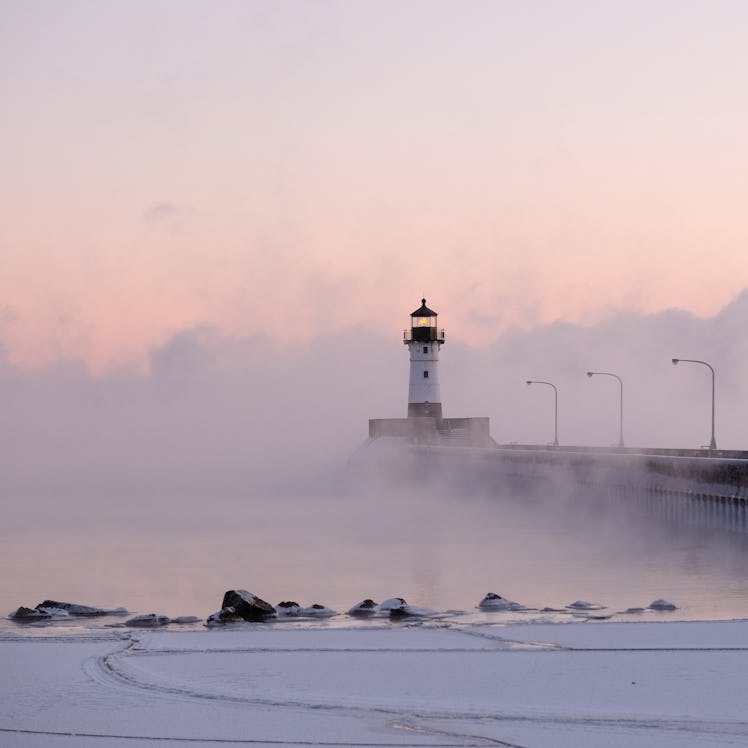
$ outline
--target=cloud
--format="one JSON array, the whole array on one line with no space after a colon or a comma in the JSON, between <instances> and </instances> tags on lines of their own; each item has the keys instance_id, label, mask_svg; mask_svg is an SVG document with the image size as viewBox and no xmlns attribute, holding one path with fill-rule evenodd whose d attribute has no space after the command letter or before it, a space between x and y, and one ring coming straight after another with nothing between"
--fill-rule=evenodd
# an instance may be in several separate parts
<instances>
[{"instance_id":1,"label":"cloud","mask_svg":"<svg viewBox=\"0 0 748 748\"><path fill-rule=\"evenodd\" d=\"M552 393L525 386L526 379L545 379L556 384L559 391L559 427L561 443L611 445L617 441L619 398L617 382L600 377L589 379L584 374L589 370L616 372L624 381L624 438L630 446L685 447L695 448L708 443L711 411L711 379L706 367L672 367L672 357L701 359L712 363L717 373L717 445L735 449L746 446L743 423L748 392L744 383L748 362L748 346L740 330L748 317L748 293L744 292L713 317L702 319L679 309L654 314L618 313L597 324L588 326L560 323L539 326L530 331L510 332L488 347L480 349L459 348L455 354L446 345L443 352L442 395L446 412L449 401L462 410L471 406L471 416L480 414L466 401L483 392L483 414L491 415L494 438L507 442L542 443L552 441ZM469 366L463 367L460 360L469 360Z\"/></svg>"},{"instance_id":2,"label":"cloud","mask_svg":"<svg viewBox=\"0 0 748 748\"><path fill-rule=\"evenodd\" d=\"M195 213L194 208L184 205L180 205L169 200L161 200L152 204L145 209L143 213L143 218L148 225L168 225L174 228L183 220Z\"/></svg>"},{"instance_id":3,"label":"cloud","mask_svg":"<svg viewBox=\"0 0 748 748\"><path fill-rule=\"evenodd\" d=\"M366 438L368 418L405 416L409 365L398 331L385 339L364 326L283 344L263 336L230 337L207 325L180 332L150 351L146 372L122 369L95 376L80 362L66 361L28 372L0 361L0 400L4 403L0 445L0 491L97 492L239 493L273 484L301 482L336 470ZM559 323L508 334L481 349L449 338L441 353L442 398L445 416L490 416L493 436L500 442L546 443L552 441L552 392L526 386L527 378L553 381L559 389L559 437L563 444L614 445L618 435L618 390L615 381L584 376L589 369L615 372L624 380L624 430L627 446L698 447L708 442L710 414L710 381L703 367L671 366L672 356L708 360L717 370L717 442L721 448L745 448L748 347L743 333L748 312L748 291L711 318L701 319L678 309L651 315L621 313L591 327Z\"/></svg>"},{"instance_id":4,"label":"cloud","mask_svg":"<svg viewBox=\"0 0 748 748\"><path fill-rule=\"evenodd\" d=\"M12 323L17 320L19 315L16 309L12 306L8 305L3 305L5 306L0 307L0 325L4 325Z\"/></svg>"},{"instance_id":5,"label":"cloud","mask_svg":"<svg viewBox=\"0 0 748 748\"><path fill-rule=\"evenodd\" d=\"M5 491L20 490L147 492L243 492L264 484L288 483L332 470L365 440L369 413L385 410L382 395L374 384L402 374L400 366L376 364L392 356L384 340L365 345L372 358L357 366L350 357L351 340L338 337L321 338L298 348L279 346L262 337L230 338L205 327L179 333L150 353L148 372L121 370L94 377L81 362L63 362L32 372L0 365L0 398L6 404L0 442L0 485ZM402 352L396 342L391 346L400 364Z\"/></svg>"}]
</instances>

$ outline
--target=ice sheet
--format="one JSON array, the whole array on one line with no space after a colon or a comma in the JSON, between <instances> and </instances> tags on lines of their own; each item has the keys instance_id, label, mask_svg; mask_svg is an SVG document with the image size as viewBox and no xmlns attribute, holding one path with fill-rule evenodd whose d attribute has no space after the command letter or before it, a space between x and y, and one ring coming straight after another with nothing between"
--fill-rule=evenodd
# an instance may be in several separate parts
<instances>
[{"instance_id":1,"label":"ice sheet","mask_svg":"<svg viewBox=\"0 0 748 748\"><path fill-rule=\"evenodd\" d=\"M431 623L409 626L285 630L258 625L230 631L174 632L114 632L107 638L1 639L0 743L11 748L44 748L48 746L183 745L329 745L576 746L744 746L748 740L748 621L727 622L591 623L461 626Z\"/></svg>"}]
</instances>

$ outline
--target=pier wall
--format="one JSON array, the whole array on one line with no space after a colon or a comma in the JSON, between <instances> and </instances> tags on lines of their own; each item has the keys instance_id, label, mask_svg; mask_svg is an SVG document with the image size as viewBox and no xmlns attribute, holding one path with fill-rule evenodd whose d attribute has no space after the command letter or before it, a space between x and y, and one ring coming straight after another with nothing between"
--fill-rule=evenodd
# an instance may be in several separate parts
<instances>
[{"instance_id":1,"label":"pier wall","mask_svg":"<svg viewBox=\"0 0 748 748\"><path fill-rule=\"evenodd\" d=\"M369 420L369 439L394 438L403 438L408 440L410 444L436 446L441 445L462 446L474 448L496 446L490 435L489 419L485 417L453 418L418 417L374 419Z\"/></svg>"},{"instance_id":2,"label":"pier wall","mask_svg":"<svg viewBox=\"0 0 748 748\"><path fill-rule=\"evenodd\" d=\"M644 508L653 514L694 524L748 531L748 453L729 453L725 456L711 456L702 452L682 450L601 450L585 448L567 448L561 449L511 445L492 449L418 448L418 464L426 464L447 483L451 481L462 491L492 491L517 495L544 495L552 498L564 495L584 496L588 501L608 501Z\"/></svg>"}]
</instances>

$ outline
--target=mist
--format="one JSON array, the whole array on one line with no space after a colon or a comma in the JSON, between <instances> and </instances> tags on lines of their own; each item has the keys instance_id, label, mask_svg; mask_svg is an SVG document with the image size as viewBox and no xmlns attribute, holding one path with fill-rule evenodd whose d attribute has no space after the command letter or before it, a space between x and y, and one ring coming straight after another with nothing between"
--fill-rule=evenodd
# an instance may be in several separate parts
<instances>
[{"instance_id":1,"label":"mist","mask_svg":"<svg viewBox=\"0 0 748 748\"><path fill-rule=\"evenodd\" d=\"M366 439L368 418L406 415L408 360L397 331L387 340L363 326L339 333L282 345L266 337L231 338L208 326L181 332L148 353L148 366L92 375L80 361L66 361L29 371L0 362L0 393L3 415L0 431L0 469L3 492L105 490L109 492L233 492L279 484L301 486L337 470ZM561 444L609 446L618 442L618 383L607 377L586 378L586 370L613 371L624 380L624 435L627 446L699 448L709 439L711 378L705 366L671 363L672 356L709 360L717 372L717 442L721 449L743 449L748 352L744 332L748 309L748 292L743 293L713 317L704 319L676 310L650 315L619 313L589 327L558 323L509 333L481 347L470 347L449 336L449 310L441 310L448 340L441 353L442 401L446 417L490 416L492 436L500 443L547 444L553 439L553 409L551 388L525 385L527 378L553 381L559 389L559 437Z\"/></svg>"},{"instance_id":2,"label":"mist","mask_svg":"<svg viewBox=\"0 0 748 748\"><path fill-rule=\"evenodd\" d=\"M563 605L582 597L625 608L663 596L688 601L695 617L718 609L744 615L746 554L742 535L728 542L706 529L671 530L617 506L601 491L585 498L560 468L550 484L528 496L510 483L429 470L401 454L377 455L384 443L367 446L368 419L406 416L409 360L397 330L387 339L365 326L287 345L263 336L231 338L208 326L182 331L149 352L147 366L92 375L82 362L65 361L33 371L0 365L3 417L0 432L0 494L3 503L4 587L0 594L8 608L52 597L146 610L208 615L227 587L246 587L266 598L321 602L342 610L362 599L397 595L438 609L473 605L490 590L531 605ZM617 372L625 381L625 433L627 445L697 447L708 439L710 381L701 367L672 366L672 356L704 358L717 370L717 439L721 448L742 448L745 346L742 338L748 293L743 294L710 319L675 311L654 315L615 314L596 326L550 325L507 334L478 349L449 337L449 310L439 309L448 334L441 355L442 400L446 417L489 416L496 441L545 444L553 437L551 388L527 387L527 378L548 379L559 387L559 433L561 444L608 445L617 442L618 391L613 381L585 377L587 369Z\"/></svg>"},{"instance_id":3,"label":"mist","mask_svg":"<svg viewBox=\"0 0 748 748\"><path fill-rule=\"evenodd\" d=\"M683 363L675 367L671 361L673 357L699 359L711 363L716 372L716 438L721 449L745 449L746 375L748 368L748 347L742 330L748 317L748 295L745 291L711 318L698 318L685 311L671 310L656 314L616 313L596 325L584 326L561 323L510 333L482 349L468 349L455 342L442 353L442 396L446 413L470 410L469 415L490 415L492 436L501 443L549 444L553 439L553 393L549 387L525 385L527 379L552 381L559 389L559 442L566 445L612 446L617 444L619 424L619 383L609 377L586 377L590 370L616 373L624 382L624 438L627 447L699 448L709 443L711 411L711 376L707 367Z\"/></svg>"}]
</instances>

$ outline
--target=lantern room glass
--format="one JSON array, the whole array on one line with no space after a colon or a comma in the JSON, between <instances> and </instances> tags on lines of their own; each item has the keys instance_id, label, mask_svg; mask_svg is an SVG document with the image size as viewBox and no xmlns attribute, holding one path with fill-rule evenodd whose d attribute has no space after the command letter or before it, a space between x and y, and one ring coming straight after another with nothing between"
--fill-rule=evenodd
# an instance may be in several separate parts
<instances>
[{"instance_id":1,"label":"lantern room glass","mask_svg":"<svg viewBox=\"0 0 748 748\"><path fill-rule=\"evenodd\" d=\"M437 316L424 316L416 315L411 317L411 339L418 341L431 341L437 339Z\"/></svg>"}]
</instances>

